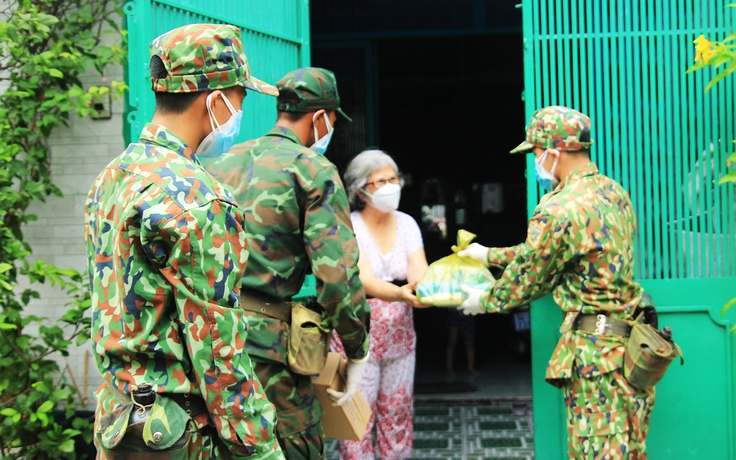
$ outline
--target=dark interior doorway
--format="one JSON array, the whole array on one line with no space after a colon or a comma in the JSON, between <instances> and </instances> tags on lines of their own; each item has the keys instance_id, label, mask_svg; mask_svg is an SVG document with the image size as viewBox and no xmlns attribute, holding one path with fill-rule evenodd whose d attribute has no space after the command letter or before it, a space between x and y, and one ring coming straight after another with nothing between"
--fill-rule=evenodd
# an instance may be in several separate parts
<instances>
[{"instance_id":1,"label":"dark interior doorway","mask_svg":"<svg viewBox=\"0 0 736 460\"><path fill-rule=\"evenodd\" d=\"M507 153L523 139L525 119L523 100L523 55L521 31L490 33L400 35L319 40L320 32L313 23L312 65L335 71L344 110L354 118L354 123L337 131L327 155L342 172L351 158L368 146L380 148L393 156L406 178L400 208L420 222L423 184L430 179L438 179L443 190L448 228L447 237L444 241L427 231L423 235L429 263L450 254L457 230L462 228L477 234L477 242L489 246L511 246L524 240L527 220L525 172L525 157ZM482 315L475 318L476 367L483 373L501 374L506 363L529 359L528 334L516 332L513 315ZM445 352L448 334L447 309L431 308L413 311L417 333L417 380L429 374L439 380L445 375ZM462 340L455 349L455 368L461 372L467 367ZM489 207L488 190L493 190L493 205Z\"/></svg>"}]
</instances>

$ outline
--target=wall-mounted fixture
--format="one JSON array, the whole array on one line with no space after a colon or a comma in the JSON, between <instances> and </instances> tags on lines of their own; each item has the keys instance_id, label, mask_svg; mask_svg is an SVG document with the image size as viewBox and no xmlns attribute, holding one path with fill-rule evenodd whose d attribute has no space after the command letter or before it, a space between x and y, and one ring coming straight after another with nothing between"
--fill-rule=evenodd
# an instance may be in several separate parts
<instances>
[{"instance_id":1,"label":"wall-mounted fixture","mask_svg":"<svg viewBox=\"0 0 736 460\"><path fill-rule=\"evenodd\" d=\"M111 107L112 101L110 87L108 86L99 86L95 87L91 87L89 91L94 95L90 105L95 109L97 113L92 113L90 116L94 119L110 119L112 115Z\"/></svg>"}]
</instances>

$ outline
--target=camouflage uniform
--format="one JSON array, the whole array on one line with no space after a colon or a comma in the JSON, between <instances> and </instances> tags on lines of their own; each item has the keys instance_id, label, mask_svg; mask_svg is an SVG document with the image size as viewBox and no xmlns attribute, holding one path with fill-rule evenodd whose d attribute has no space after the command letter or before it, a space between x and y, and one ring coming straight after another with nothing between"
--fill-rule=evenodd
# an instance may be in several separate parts
<instances>
[{"instance_id":1,"label":"camouflage uniform","mask_svg":"<svg viewBox=\"0 0 736 460\"><path fill-rule=\"evenodd\" d=\"M347 197L335 166L323 156L303 146L296 134L286 127L277 125L263 137L237 145L227 154L204 165L216 178L232 187L236 200L246 208L246 229L252 253L243 281L243 288L280 299L288 299L297 294L310 267L317 281L317 301L324 308L323 323L338 332L349 358L358 359L366 357L368 352L368 336L365 326L369 313L357 267L358 247L352 228ZM320 419L323 413L313 389L310 377L293 372L286 363L287 349L285 322L247 311L251 328L245 346L256 365L256 371L277 411L277 435L288 459L322 458L324 454L323 434ZM280 97L278 111L309 113L321 109L334 110L347 119L340 109L335 77L324 69L306 68L290 72L276 84L283 96L286 88L297 94L300 101L284 102Z\"/></svg>"},{"instance_id":2,"label":"camouflage uniform","mask_svg":"<svg viewBox=\"0 0 736 460\"><path fill-rule=\"evenodd\" d=\"M160 394L190 394L202 397L208 411L188 421L195 430L186 456L189 460L211 458L284 458L273 434L276 417L274 407L267 399L244 350L249 327L239 306L239 282L247 263L248 247L243 226L243 212L229 193L207 173L190 147L164 126L147 123L137 143L133 143L96 177L86 201L85 233L93 312L92 325L95 360L105 380L97 391L96 432L100 427L100 418L122 406L115 391L130 394L132 386L147 382ZM252 78L237 27L199 24L178 28L153 40L150 54L160 56L170 76L151 80L154 91L175 92L203 91L240 85L265 93L278 94L275 88Z\"/></svg>"},{"instance_id":3,"label":"camouflage uniform","mask_svg":"<svg viewBox=\"0 0 736 460\"><path fill-rule=\"evenodd\" d=\"M634 251L635 217L629 196L617 182L599 173L595 164L590 163L571 172L552 192L542 197L531 218L526 241L511 248L491 248L488 263L506 266L503 274L480 304L490 312L505 311L528 303L551 291L555 301L566 314L560 329L562 335L547 368L546 378L552 385L563 387L567 416L569 458L646 459L645 444L651 410L654 403L654 390L640 391L626 381L622 372L625 338L612 334L597 334L575 330L574 321L578 314L604 314L617 319L630 319L634 308L641 302L643 290L634 280ZM588 116L564 107L554 106L535 111L527 133L527 140L511 152L529 152L534 147L573 151L589 148L592 142L583 142L578 137L582 128L591 126Z\"/></svg>"}]
</instances>

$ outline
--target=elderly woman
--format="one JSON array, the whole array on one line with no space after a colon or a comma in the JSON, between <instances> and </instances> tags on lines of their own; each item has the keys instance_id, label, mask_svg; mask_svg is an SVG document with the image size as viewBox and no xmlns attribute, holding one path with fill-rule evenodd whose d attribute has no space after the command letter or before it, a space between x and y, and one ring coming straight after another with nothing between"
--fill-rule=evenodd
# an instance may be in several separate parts
<instances>
[{"instance_id":1,"label":"elderly woman","mask_svg":"<svg viewBox=\"0 0 736 460\"><path fill-rule=\"evenodd\" d=\"M417 301L413 289L428 267L420 230L413 217L397 210L403 183L397 165L390 156L379 150L366 150L357 155L347 167L344 177L349 200L354 210L351 217L360 250L359 266L361 279L372 310L370 320L370 357L360 384L361 391L373 410L363 441L340 441L340 459L399 459L411 456L413 429L413 386L415 362L416 335L413 325L412 307L426 307ZM376 445L374 449L371 432L376 423ZM334 348L341 352L341 344L335 339Z\"/></svg>"}]
</instances>

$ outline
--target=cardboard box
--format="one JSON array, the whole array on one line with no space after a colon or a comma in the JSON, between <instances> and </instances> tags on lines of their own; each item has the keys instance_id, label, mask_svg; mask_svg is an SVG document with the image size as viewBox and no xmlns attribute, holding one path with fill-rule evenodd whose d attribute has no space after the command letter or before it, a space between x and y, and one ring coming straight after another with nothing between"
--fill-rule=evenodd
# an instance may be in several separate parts
<instances>
[{"instance_id":1,"label":"cardboard box","mask_svg":"<svg viewBox=\"0 0 736 460\"><path fill-rule=\"evenodd\" d=\"M312 378L316 394L324 412L322 421L325 437L335 439L359 441L363 436L371 415L371 410L359 388L349 401L340 406L333 406L333 402L326 390L330 388L339 391L346 391L346 362L340 354L329 352L325 367L320 374Z\"/></svg>"}]
</instances>

